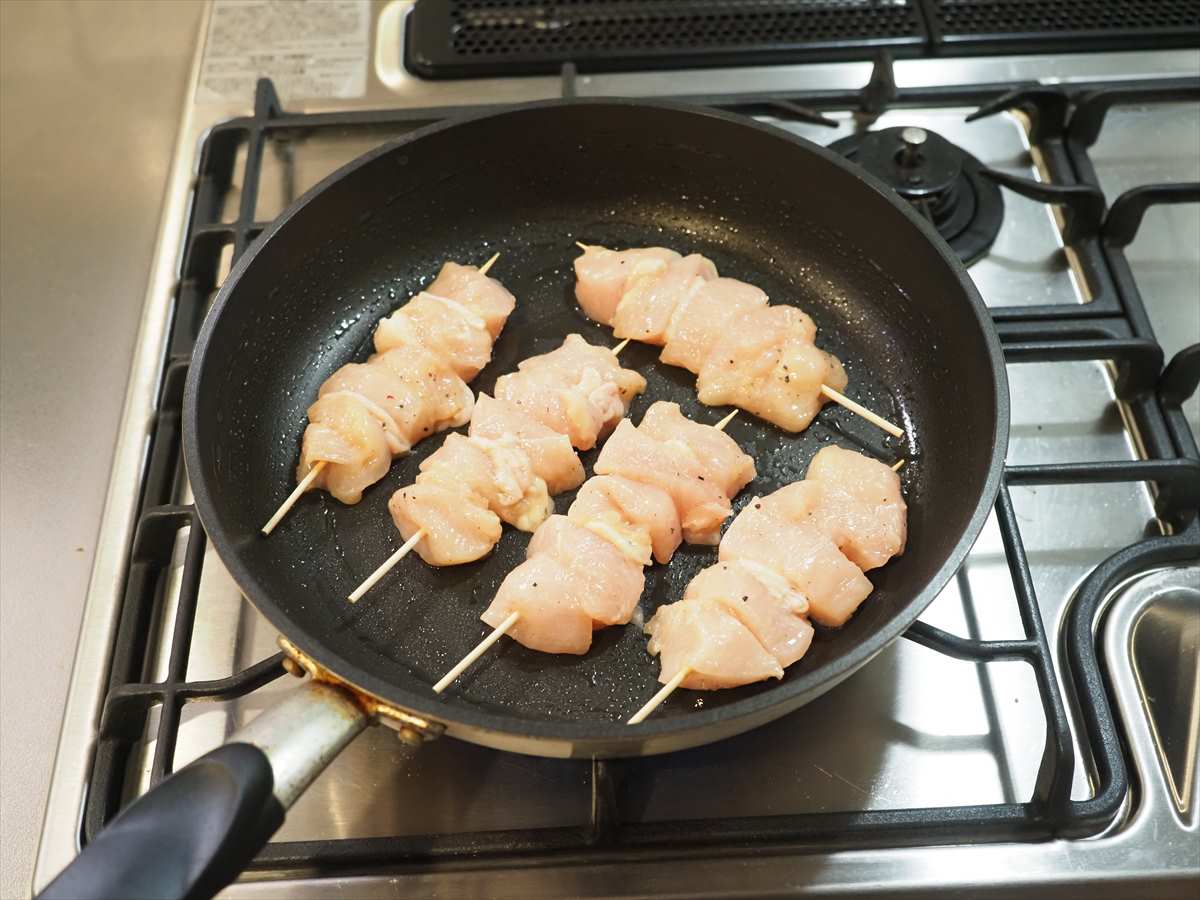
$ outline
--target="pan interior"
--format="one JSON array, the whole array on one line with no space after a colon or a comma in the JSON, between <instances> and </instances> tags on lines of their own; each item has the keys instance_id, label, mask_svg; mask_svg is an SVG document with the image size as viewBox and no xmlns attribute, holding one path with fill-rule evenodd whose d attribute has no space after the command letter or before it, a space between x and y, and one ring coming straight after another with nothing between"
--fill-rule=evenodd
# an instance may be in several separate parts
<instances>
[{"instance_id":1,"label":"pan interior","mask_svg":"<svg viewBox=\"0 0 1200 900\"><path fill-rule=\"evenodd\" d=\"M427 687L486 633L478 618L504 576L522 559L528 536L508 528L492 556L475 564L436 571L412 556L353 607L343 598L400 543L386 510L387 499L441 443L440 435L423 442L350 508L321 493L307 494L268 540L257 531L292 487L306 410L322 381L344 362L366 359L375 322L434 277L444 259L480 263L497 250L503 254L492 273L514 292L519 303L474 389L490 392L495 379L528 355L549 351L569 332L608 345L612 335L583 316L573 301L573 240L619 247L662 245L709 255L722 273L760 285L775 303L795 303L817 320L819 344L845 361L853 397L907 428L906 441L896 441L846 411L829 405L805 433L793 436L743 413L728 431L756 460L759 475L734 506L802 477L814 452L832 442L906 464L901 475L911 512L908 552L871 576L877 590L842 631L821 636L784 680L716 693L678 692L655 717L683 728L734 704L766 693L797 706L854 654L864 659L875 635L902 617L906 624L931 597L930 582L959 547L989 476L999 403L987 345L962 282L927 237L881 192L809 145L701 112L613 103L547 106L462 123L382 150L303 202L229 281L224 309L208 337L196 392L191 476L205 481L206 523L240 585L284 632L335 670L395 703L462 720L504 715L514 732L574 735L611 732L652 693L658 668L637 625L601 630L586 657L550 656L503 639L439 701ZM654 348L633 344L621 356L648 379L648 390L632 407L635 422L653 400L674 400L695 420L714 422L728 411L699 405L691 373L657 363ZM689 578L715 560L714 548L684 547L669 566L648 568L642 613L679 598ZM557 497L556 510L565 512L574 495ZM589 473L596 452L583 455Z\"/></svg>"}]
</instances>

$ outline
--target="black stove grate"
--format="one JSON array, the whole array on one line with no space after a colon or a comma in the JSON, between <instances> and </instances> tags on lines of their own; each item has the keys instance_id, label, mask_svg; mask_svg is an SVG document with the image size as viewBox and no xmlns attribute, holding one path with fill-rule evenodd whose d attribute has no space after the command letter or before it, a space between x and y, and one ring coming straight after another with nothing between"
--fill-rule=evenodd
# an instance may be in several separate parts
<instances>
[{"instance_id":1,"label":"black stove grate","mask_svg":"<svg viewBox=\"0 0 1200 900\"><path fill-rule=\"evenodd\" d=\"M1151 568L1200 557L1200 454L1179 405L1200 379L1200 347L1185 349L1166 367L1123 252L1147 203L1200 200L1197 185L1158 186L1129 192L1106 217L1087 152L1112 104L1200 100L1200 79L1113 87L1082 85L1064 91L1019 87L994 100L1005 85L895 92L893 103L915 105L982 103L980 114L1015 106L1025 109L1055 184L1037 186L1038 199L1067 205L1070 241L1089 275L1094 301L1080 306L1006 308L993 312L1008 361L1111 360L1118 371L1117 389L1137 421L1148 458L1126 462L1082 462L1007 467L996 510L1025 636L1015 640L972 640L918 622L905 637L953 658L981 662L1020 660L1032 667L1043 703L1047 738L1034 795L1022 802L916 809L872 810L653 823L622 822L618 800L623 777L640 761L580 762L590 768L591 822L584 827L269 844L254 866L287 871L397 870L437 860L442 867L569 863L585 849L593 859L668 852L674 857L743 853L748 843L798 850L852 843L858 847L1040 839L1092 835L1112 824L1131 793L1121 736L1111 710L1093 631L1105 598L1122 579ZM280 653L227 678L189 683L187 665L207 538L192 507L174 504L183 475L179 444L182 389L191 351L227 246L238 255L266 225L254 218L264 146L269 136L283 131L430 123L465 110L402 110L299 115L281 110L269 81L259 85L255 114L212 128L202 148L155 429L153 433L84 814L84 843L116 815L129 788L130 760L147 731L157 740L150 775L153 784L170 774L182 707L189 702L237 699L285 673ZM1092 799L1070 798L1075 757L1064 699L1054 673L1054 653L1041 616L1009 489L1015 485L1155 482L1158 513L1174 533L1137 542L1100 564L1080 587L1064 630L1065 676L1082 721L1079 740L1096 773ZM845 109L872 99L867 93L687 98L749 113L765 110L820 121L812 107ZM174 545L183 528L189 529L165 679L150 680L151 634L161 615ZM222 221L222 202L239 174L242 190L235 221ZM572 70L564 71L564 94L572 93Z\"/></svg>"},{"instance_id":2,"label":"black stove grate","mask_svg":"<svg viewBox=\"0 0 1200 900\"><path fill-rule=\"evenodd\" d=\"M406 62L409 68L428 79L553 73L568 60L589 71L742 65L868 58L881 47L903 56L1149 49L1200 44L1200 0L1136 0L1114 3L1103 0L783 0L463 0L426 0L417 4L406 24Z\"/></svg>"}]
</instances>

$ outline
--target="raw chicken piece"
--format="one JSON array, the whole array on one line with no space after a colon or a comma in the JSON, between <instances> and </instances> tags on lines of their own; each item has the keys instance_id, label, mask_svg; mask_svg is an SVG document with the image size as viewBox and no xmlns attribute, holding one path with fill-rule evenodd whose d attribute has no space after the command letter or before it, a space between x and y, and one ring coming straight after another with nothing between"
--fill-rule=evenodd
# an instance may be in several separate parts
<instances>
[{"instance_id":1,"label":"raw chicken piece","mask_svg":"<svg viewBox=\"0 0 1200 900\"><path fill-rule=\"evenodd\" d=\"M667 364L683 367L697 374L718 340L726 331L739 326L741 319L753 311L767 307L768 296L757 287L735 279L721 277L704 282L677 305L665 330L665 343L660 359Z\"/></svg>"},{"instance_id":2,"label":"raw chicken piece","mask_svg":"<svg viewBox=\"0 0 1200 900\"><path fill-rule=\"evenodd\" d=\"M627 420L623 420L603 447L595 464L594 471L596 475L620 475L647 485L658 487L671 496L679 516L684 538L688 543L715 545L719 539L721 525L731 512L730 500L718 480L706 478L706 468L691 448L679 441L660 442L635 427Z\"/></svg>"},{"instance_id":3,"label":"raw chicken piece","mask_svg":"<svg viewBox=\"0 0 1200 900\"><path fill-rule=\"evenodd\" d=\"M634 276L627 282L625 291L612 318L613 334L619 338L626 338L657 345L664 344L667 327L677 306L703 287L705 281L717 278L717 270L711 261L699 254L691 254L669 264L664 271Z\"/></svg>"},{"instance_id":4,"label":"raw chicken piece","mask_svg":"<svg viewBox=\"0 0 1200 900\"><path fill-rule=\"evenodd\" d=\"M749 314L740 320L736 329L728 329L716 343L698 372L697 389L700 402L711 405L737 405L793 433L805 429L826 401L819 391L823 384L840 391L847 385L847 378L839 360L814 346L815 326L810 318L799 310L789 306L771 306Z\"/></svg>"},{"instance_id":5,"label":"raw chicken piece","mask_svg":"<svg viewBox=\"0 0 1200 900\"><path fill-rule=\"evenodd\" d=\"M483 504L471 502L470 495L435 484L416 483L397 490L390 499L388 506L394 522L406 542L422 527L426 533L414 548L424 561L433 566L458 565L479 559L488 554L502 535L501 519Z\"/></svg>"},{"instance_id":6,"label":"raw chicken piece","mask_svg":"<svg viewBox=\"0 0 1200 900\"><path fill-rule=\"evenodd\" d=\"M583 466L567 437L552 430L526 414L514 405L481 393L476 400L469 430L470 436L496 440L513 439L517 445L528 457L535 473L545 481L550 494L555 495L575 488L584 482L585 475Z\"/></svg>"},{"instance_id":7,"label":"raw chicken piece","mask_svg":"<svg viewBox=\"0 0 1200 900\"><path fill-rule=\"evenodd\" d=\"M808 480L787 485L766 497L753 499L733 520L720 543L719 561L747 560L777 572L808 599L811 618L823 625L838 626L843 625L874 588L860 569L843 554L825 532L821 522L821 506L824 494L820 483Z\"/></svg>"},{"instance_id":8,"label":"raw chicken piece","mask_svg":"<svg viewBox=\"0 0 1200 900\"><path fill-rule=\"evenodd\" d=\"M527 550L527 560L507 575L482 620L495 628L514 611L520 611L520 619L507 633L527 647L544 652L583 654L590 648L593 629L628 622L644 587L643 570L607 540L561 516L551 516L535 533Z\"/></svg>"},{"instance_id":9,"label":"raw chicken piece","mask_svg":"<svg viewBox=\"0 0 1200 900\"><path fill-rule=\"evenodd\" d=\"M753 634L766 651L784 668L799 660L811 645L814 629L802 615L808 610L808 601L777 575L745 561L718 563L699 572L689 584L683 598L684 603L712 599L724 604Z\"/></svg>"},{"instance_id":10,"label":"raw chicken piece","mask_svg":"<svg viewBox=\"0 0 1200 900\"><path fill-rule=\"evenodd\" d=\"M608 325L625 290L626 282L631 276L662 272L671 261L679 259L680 255L674 251L657 247L616 251L599 246L590 246L574 262L576 277L576 297L584 313L595 321Z\"/></svg>"},{"instance_id":11,"label":"raw chicken piece","mask_svg":"<svg viewBox=\"0 0 1200 900\"><path fill-rule=\"evenodd\" d=\"M448 369L438 373L428 361L429 371L419 368L423 354L413 354L414 360L404 362L405 350L395 350L384 356L373 356L368 363L351 363L340 368L321 385L318 396L323 397L333 393L346 392L359 395L377 417L386 422L385 431L393 456L407 452L414 444L434 431L462 424L470 414L473 398L465 383Z\"/></svg>"},{"instance_id":12,"label":"raw chicken piece","mask_svg":"<svg viewBox=\"0 0 1200 900\"><path fill-rule=\"evenodd\" d=\"M463 304L451 298L421 292L387 318L381 320L374 335L374 346L380 354L399 347L410 347L417 344L449 363L457 374L466 381L470 381L490 360L493 340L486 321Z\"/></svg>"},{"instance_id":13,"label":"raw chicken piece","mask_svg":"<svg viewBox=\"0 0 1200 900\"><path fill-rule=\"evenodd\" d=\"M599 475L587 480L568 510L568 518L605 536L620 547L637 546L636 554L626 553L644 565L649 565L651 556L660 563L668 563L682 540L682 528L671 496L659 488L622 477Z\"/></svg>"},{"instance_id":14,"label":"raw chicken piece","mask_svg":"<svg viewBox=\"0 0 1200 900\"><path fill-rule=\"evenodd\" d=\"M679 686L690 689L707 690L738 686L772 678L783 678L783 668L763 647L757 638L722 601L709 597L688 601L681 601L661 607L646 625L646 631L651 635L648 645L649 653L661 655L659 681L667 684L684 665L692 669Z\"/></svg>"},{"instance_id":15,"label":"raw chicken piece","mask_svg":"<svg viewBox=\"0 0 1200 900\"><path fill-rule=\"evenodd\" d=\"M356 394L341 391L325 394L307 409L309 424L304 433L297 479L301 481L318 461L325 461L326 465L313 483L313 487L325 489L341 502L351 505L360 501L363 490L380 479L389 469L392 459L384 416Z\"/></svg>"},{"instance_id":16,"label":"raw chicken piece","mask_svg":"<svg viewBox=\"0 0 1200 900\"><path fill-rule=\"evenodd\" d=\"M493 340L497 338L515 307L515 297L498 281L486 275L480 274L477 267L448 261L443 266L437 277L426 289L427 293L456 300L482 319Z\"/></svg>"},{"instance_id":17,"label":"raw chicken piece","mask_svg":"<svg viewBox=\"0 0 1200 900\"><path fill-rule=\"evenodd\" d=\"M819 515L825 531L848 558L865 571L881 566L904 551L907 529L907 507L901 491L899 476L886 465L856 452L829 445L818 452L810 464L806 478L820 483L824 492Z\"/></svg>"},{"instance_id":18,"label":"raw chicken piece","mask_svg":"<svg viewBox=\"0 0 1200 900\"><path fill-rule=\"evenodd\" d=\"M553 512L553 506L545 482L535 474L529 460L512 439L492 440L452 433L438 450L420 464L420 472L415 480L417 484L435 484L466 495L478 505L484 505L506 522L523 531L532 532Z\"/></svg>"},{"instance_id":19,"label":"raw chicken piece","mask_svg":"<svg viewBox=\"0 0 1200 900\"><path fill-rule=\"evenodd\" d=\"M405 383L405 395L397 392L389 409L413 445L435 432L464 425L470 420L474 403L471 390L452 368L428 352L407 348L399 348L371 356L367 365L390 370ZM405 399L406 393L411 400Z\"/></svg>"},{"instance_id":20,"label":"raw chicken piece","mask_svg":"<svg viewBox=\"0 0 1200 900\"><path fill-rule=\"evenodd\" d=\"M589 344L576 334L571 334L557 350L525 360L518 365L518 371L500 377L495 384L495 397L514 405L524 413L556 432L567 435L573 446L581 450L589 449L602 439L625 414L632 399L645 389L645 380L638 373L621 368L611 350Z\"/></svg>"},{"instance_id":21,"label":"raw chicken piece","mask_svg":"<svg viewBox=\"0 0 1200 900\"><path fill-rule=\"evenodd\" d=\"M659 441L681 441L693 451L704 468L704 479L715 481L730 499L740 492L757 474L753 458L742 451L731 437L715 427L690 420L681 413L678 404L659 400L650 406L639 425L639 430Z\"/></svg>"}]
</instances>

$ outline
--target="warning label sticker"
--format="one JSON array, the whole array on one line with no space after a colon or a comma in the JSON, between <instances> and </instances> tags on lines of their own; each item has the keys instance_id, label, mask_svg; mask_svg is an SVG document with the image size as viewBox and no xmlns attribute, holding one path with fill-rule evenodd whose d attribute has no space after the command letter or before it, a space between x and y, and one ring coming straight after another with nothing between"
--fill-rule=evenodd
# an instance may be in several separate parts
<instances>
[{"instance_id":1,"label":"warning label sticker","mask_svg":"<svg viewBox=\"0 0 1200 900\"><path fill-rule=\"evenodd\" d=\"M369 47L370 17L369 0L216 0L212 11L197 90L197 103L252 99L257 78L270 76L283 100L314 98L353 99L365 95Z\"/></svg>"}]
</instances>

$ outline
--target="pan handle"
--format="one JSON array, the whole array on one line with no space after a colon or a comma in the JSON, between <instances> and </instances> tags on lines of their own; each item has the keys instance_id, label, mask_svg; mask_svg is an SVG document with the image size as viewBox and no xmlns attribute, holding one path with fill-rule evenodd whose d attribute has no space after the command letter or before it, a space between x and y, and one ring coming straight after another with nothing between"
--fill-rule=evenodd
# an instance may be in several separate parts
<instances>
[{"instance_id":1,"label":"pan handle","mask_svg":"<svg viewBox=\"0 0 1200 900\"><path fill-rule=\"evenodd\" d=\"M203 756L169 777L123 811L38 896L44 900L98 900L121 896L130 900L211 897L238 875L284 821L284 813L337 754L365 727L369 719L346 690L311 680L233 735L229 743Z\"/></svg>"}]
</instances>

